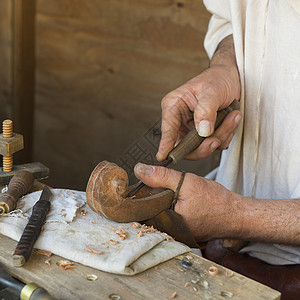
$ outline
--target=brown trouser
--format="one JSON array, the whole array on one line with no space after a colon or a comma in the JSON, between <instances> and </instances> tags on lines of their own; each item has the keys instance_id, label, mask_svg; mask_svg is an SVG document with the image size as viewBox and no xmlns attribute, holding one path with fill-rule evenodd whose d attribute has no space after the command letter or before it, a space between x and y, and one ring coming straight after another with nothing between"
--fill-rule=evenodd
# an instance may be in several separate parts
<instances>
[{"instance_id":1,"label":"brown trouser","mask_svg":"<svg viewBox=\"0 0 300 300\"><path fill-rule=\"evenodd\" d=\"M204 257L226 267L272 288L282 293L281 300L296 300L300 299L300 265L290 265L278 266L269 264L245 254L236 253L223 248L216 240L208 243L206 248L203 252Z\"/></svg>"}]
</instances>

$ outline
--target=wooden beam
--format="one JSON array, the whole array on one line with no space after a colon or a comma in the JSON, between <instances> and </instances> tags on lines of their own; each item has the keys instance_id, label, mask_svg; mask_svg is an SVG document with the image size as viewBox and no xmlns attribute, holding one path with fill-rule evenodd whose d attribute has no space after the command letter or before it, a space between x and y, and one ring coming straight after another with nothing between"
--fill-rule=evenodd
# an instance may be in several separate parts
<instances>
[{"instance_id":1,"label":"wooden beam","mask_svg":"<svg viewBox=\"0 0 300 300\"><path fill-rule=\"evenodd\" d=\"M12 106L12 118L14 122L14 132L22 134L24 136L25 148L17 154L17 163L29 162L32 160L33 148L34 104L34 82L35 60L35 22L36 0L12 0L12 30L13 34L12 49L12 73L12 88L11 92Z\"/></svg>"}]
</instances>

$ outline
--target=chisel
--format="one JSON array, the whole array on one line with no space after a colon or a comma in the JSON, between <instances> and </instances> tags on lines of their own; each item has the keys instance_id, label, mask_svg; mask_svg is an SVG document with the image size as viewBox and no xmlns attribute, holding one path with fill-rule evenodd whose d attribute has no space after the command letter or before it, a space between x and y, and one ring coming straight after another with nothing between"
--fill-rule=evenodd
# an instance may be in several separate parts
<instances>
[{"instance_id":1,"label":"chisel","mask_svg":"<svg viewBox=\"0 0 300 300\"><path fill-rule=\"evenodd\" d=\"M200 145L206 138L199 136L197 130L193 129L187 134L173 150L171 150L167 157L167 159L159 163L158 166L163 166L165 167L171 164L176 164L181 160L187 155L197 149ZM226 108L222 110L217 112L217 117L215 125L215 130L219 127L227 115L231 112L235 110L239 110L239 102L235 99L231 104L231 105ZM140 181L134 190L131 191L126 197L131 197L135 195L145 184Z\"/></svg>"}]
</instances>

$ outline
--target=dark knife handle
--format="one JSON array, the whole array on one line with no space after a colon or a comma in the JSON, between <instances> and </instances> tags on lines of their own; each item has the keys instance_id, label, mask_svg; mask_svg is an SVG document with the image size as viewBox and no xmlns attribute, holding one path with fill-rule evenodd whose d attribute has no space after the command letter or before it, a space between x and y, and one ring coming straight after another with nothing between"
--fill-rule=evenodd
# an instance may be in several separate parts
<instances>
[{"instance_id":1,"label":"dark knife handle","mask_svg":"<svg viewBox=\"0 0 300 300\"><path fill-rule=\"evenodd\" d=\"M27 225L26 226L19 242L17 246L13 255L13 263L15 267L22 267L29 258L32 251L34 245L41 231L42 226L50 209L50 200L40 200L33 206L32 214Z\"/></svg>"}]
</instances>

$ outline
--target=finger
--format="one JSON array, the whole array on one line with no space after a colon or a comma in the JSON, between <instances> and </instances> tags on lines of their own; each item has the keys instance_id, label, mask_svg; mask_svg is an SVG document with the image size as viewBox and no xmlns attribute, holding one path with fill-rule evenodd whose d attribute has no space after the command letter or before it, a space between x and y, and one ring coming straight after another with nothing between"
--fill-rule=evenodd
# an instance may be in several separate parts
<instances>
[{"instance_id":1,"label":"finger","mask_svg":"<svg viewBox=\"0 0 300 300\"><path fill-rule=\"evenodd\" d=\"M147 185L154 188L158 187L171 189L171 190L175 191L177 187L177 185L181 177L181 172L163 167L157 166L153 166L140 163L139 163L135 166L134 171L135 175L138 179L142 181Z\"/></svg>"},{"instance_id":2,"label":"finger","mask_svg":"<svg viewBox=\"0 0 300 300\"><path fill-rule=\"evenodd\" d=\"M185 157L188 160L195 160L204 159L210 156L215 150L219 149L219 148L221 144L220 140L217 138L212 136L205 139L199 147L191 153Z\"/></svg>"},{"instance_id":3,"label":"finger","mask_svg":"<svg viewBox=\"0 0 300 300\"><path fill-rule=\"evenodd\" d=\"M180 96L181 95L169 96L167 95L162 101L162 121L161 128L162 134L161 139L156 157L160 161L164 160L167 156L169 152L173 149L176 141L178 137L179 132L184 119L187 119L190 112L187 106Z\"/></svg>"},{"instance_id":4,"label":"finger","mask_svg":"<svg viewBox=\"0 0 300 300\"><path fill-rule=\"evenodd\" d=\"M242 118L241 112L236 110L232 112L227 115L223 122L216 131L215 130L214 136L220 140L221 144L220 146L223 148L225 144L228 144L224 147L226 148L230 142L234 134L235 133Z\"/></svg>"},{"instance_id":5,"label":"finger","mask_svg":"<svg viewBox=\"0 0 300 300\"><path fill-rule=\"evenodd\" d=\"M202 96L199 100L194 112L194 115L195 127L197 130L199 135L203 137L207 137L213 134L216 120L217 112L219 108L218 105L218 101L216 101L209 96Z\"/></svg>"},{"instance_id":6,"label":"finger","mask_svg":"<svg viewBox=\"0 0 300 300\"><path fill-rule=\"evenodd\" d=\"M242 117L241 113L238 111L234 111L227 115L223 122L220 126L214 133L211 137L206 138L200 146L194 151L185 158L187 159L194 160L198 159L202 159L207 157L213 153L217 149L223 149L227 148L233 136L237 129Z\"/></svg>"}]
</instances>

